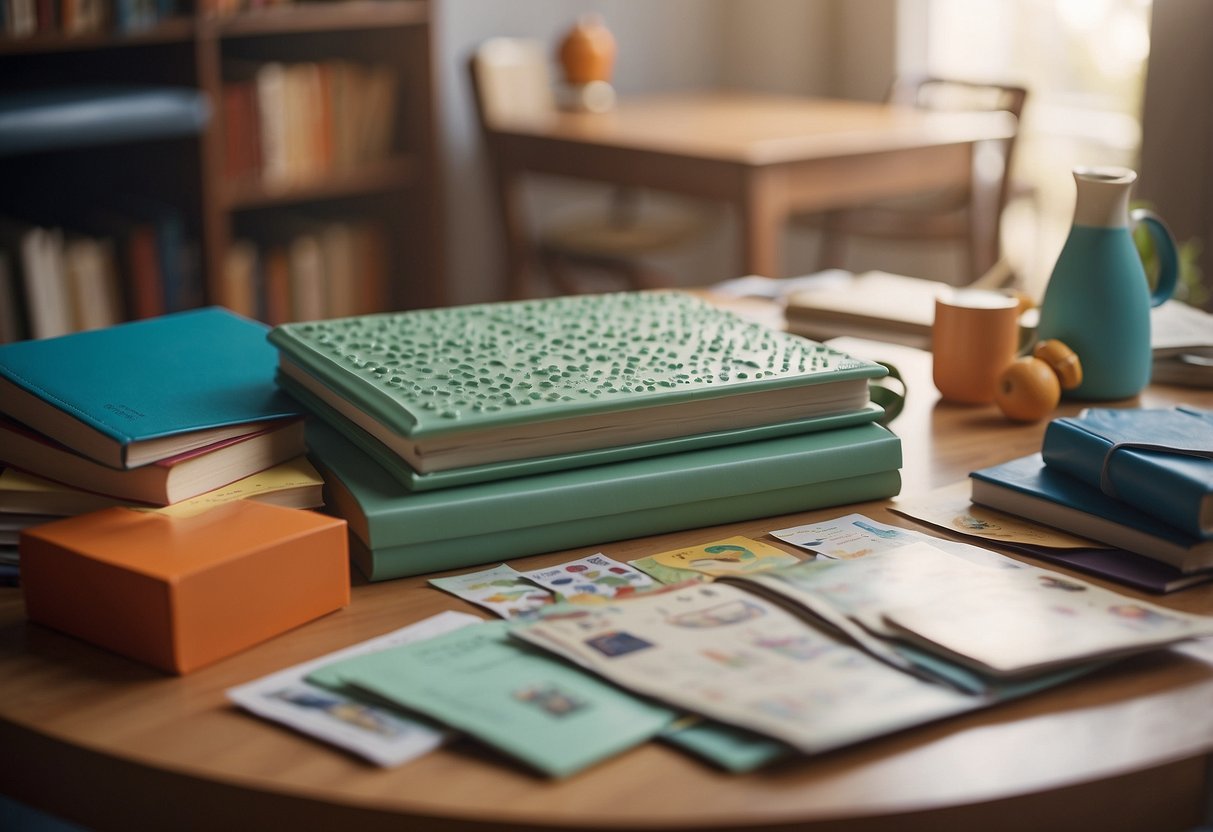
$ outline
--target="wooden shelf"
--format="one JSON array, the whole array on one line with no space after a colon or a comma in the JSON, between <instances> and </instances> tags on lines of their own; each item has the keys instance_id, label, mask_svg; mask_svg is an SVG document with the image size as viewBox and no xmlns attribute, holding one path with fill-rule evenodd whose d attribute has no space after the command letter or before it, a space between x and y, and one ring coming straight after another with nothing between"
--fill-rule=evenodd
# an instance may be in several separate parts
<instances>
[{"instance_id":1,"label":"wooden shelf","mask_svg":"<svg viewBox=\"0 0 1213 832\"><path fill-rule=\"evenodd\" d=\"M229 210L250 210L317 200L339 198L367 193L388 192L407 187L416 179L416 166L413 158L399 157L352 171L323 174L317 178L295 182L269 183L258 181L228 182L225 188L224 201Z\"/></svg>"},{"instance_id":2,"label":"wooden shelf","mask_svg":"<svg viewBox=\"0 0 1213 832\"><path fill-rule=\"evenodd\" d=\"M191 10L134 33L44 34L0 39L0 90L137 85L193 89L210 101L210 119L193 140L147 146L116 142L102 149L65 149L32 165L14 157L0 161L7 206L0 213L17 222L70 225L72 215L94 212L121 217L127 225L95 233L114 242L118 257L131 258L134 208L105 201L120 193L158 206L156 216L172 218L154 227L155 240L180 247L180 258L155 250L170 267L182 260L188 285L158 301L153 282L140 315L205 303L249 304L249 294L231 290L239 280L265 301L264 285L246 271L269 268L261 257L274 253L292 228L336 229L324 238L337 252L375 264L373 269L357 267L368 283L380 280L382 309L434 307L447 302L442 271L433 51L432 0L299 0L223 15L207 14L208 0L183 0ZM267 146L241 143L247 122L260 131L264 114L235 87L264 67L277 66L283 73L251 93L271 100L270 117L295 118L285 136L320 128L317 118L333 118L325 103L315 109L315 87L297 83L310 68L341 64L362 68L364 75L344 79L343 102L370 89L393 98L370 104L366 114L382 114L385 122L364 133L375 146L350 154L332 148L337 159L387 153L382 162L291 181L227 180L225 170L260 170ZM9 330L33 333L30 305L20 294L15 299L26 314ZM350 87L351 83L376 83L370 71L387 70L392 83L375 87ZM143 256L144 272L155 281L166 272ZM22 201L38 204L37 217L22 217ZM352 233L358 244L340 249L343 229ZM292 161L316 149L285 148ZM252 146L256 152L239 160L224 158ZM59 192L73 182L60 213ZM122 0L96 0L110 11ZM273 317L265 302L255 312ZM11 240L0 255L14 256ZM0 305L12 301L0 287ZM287 128L273 122L275 136Z\"/></svg>"},{"instance_id":3,"label":"wooden shelf","mask_svg":"<svg viewBox=\"0 0 1213 832\"><path fill-rule=\"evenodd\" d=\"M148 29L124 33L104 31L77 34L41 33L23 37L0 37L0 56L123 48L132 46L187 42L195 37L198 29L195 19L191 17L178 17L163 21Z\"/></svg>"},{"instance_id":4,"label":"wooden shelf","mask_svg":"<svg viewBox=\"0 0 1213 832\"><path fill-rule=\"evenodd\" d=\"M416 25L428 22L429 14L426 5L415 0L349 0L342 2L296 3L244 12L229 17L205 19L203 26L210 28L221 38L245 37L296 33L370 29Z\"/></svg>"}]
</instances>

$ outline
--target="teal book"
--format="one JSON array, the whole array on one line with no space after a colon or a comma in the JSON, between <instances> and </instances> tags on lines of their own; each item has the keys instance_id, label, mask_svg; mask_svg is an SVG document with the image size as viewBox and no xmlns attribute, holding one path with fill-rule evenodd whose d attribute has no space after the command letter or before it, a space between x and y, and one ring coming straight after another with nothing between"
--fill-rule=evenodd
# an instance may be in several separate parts
<instances>
[{"instance_id":1,"label":"teal book","mask_svg":"<svg viewBox=\"0 0 1213 832\"><path fill-rule=\"evenodd\" d=\"M1046 430L1042 446L1043 459L1047 465L1065 473L1192 536L1213 540L1213 411L1180 406L1172 409L1114 408L1089 408L1078 416L1053 419Z\"/></svg>"},{"instance_id":2,"label":"teal book","mask_svg":"<svg viewBox=\"0 0 1213 832\"><path fill-rule=\"evenodd\" d=\"M281 353L280 371L423 473L619 447L724 431L748 429L865 410L870 403L868 381L888 374L886 367L750 321L681 292L625 292L442 308L281 325L268 336Z\"/></svg>"},{"instance_id":3,"label":"teal book","mask_svg":"<svg viewBox=\"0 0 1213 832\"><path fill-rule=\"evenodd\" d=\"M824 431L696 450L425 492L410 492L340 433L319 420L309 420L307 435L311 456L325 477L328 508L349 521L353 562L370 580L381 580L477 565L573 547L889 497L900 490L901 443L896 435L873 423Z\"/></svg>"},{"instance_id":4,"label":"teal book","mask_svg":"<svg viewBox=\"0 0 1213 832\"><path fill-rule=\"evenodd\" d=\"M553 777L565 777L654 738L678 717L675 711L623 691L600 678L509 636L509 622L493 621L467 627L420 642L352 658L319 668L307 680L331 688L355 687L475 737Z\"/></svg>"},{"instance_id":5,"label":"teal book","mask_svg":"<svg viewBox=\"0 0 1213 832\"><path fill-rule=\"evenodd\" d=\"M266 341L266 327L216 306L47 339L17 342L0 346L0 411L81 454L114 468L132 468L269 427L269 422L303 415L296 403L273 383L277 353Z\"/></svg>"},{"instance_id":6,"label":"teal book","mask_svg":"<svg viewBox=\"0 0 1213 832\"><path fill-rule=\"evenodd\" d=\"M878 420L884 413L883 408L873 403L854 411L751 428L724 430L622 446L485 464L421 474L392 450L289 377L279 374L278 383L310 412L344 435L349 441L374 460L398 482L410 491L424 491L602 464L657 455L862 424Z\"/></svg>"},{"instance_id":7,"label":"teal book","mask_svg":"<svg viewBox=\"0 0 1213 832\"><path fill-rule=\"evenodd\" d=\"M972 502L993 508L1152 558L1175 567L1186 574L1213 569L1213 541L1189 535L1131 506L1107 496L1098 489L1046 465L1039 453L970 473Z\"/></svg>"}]
</instances>

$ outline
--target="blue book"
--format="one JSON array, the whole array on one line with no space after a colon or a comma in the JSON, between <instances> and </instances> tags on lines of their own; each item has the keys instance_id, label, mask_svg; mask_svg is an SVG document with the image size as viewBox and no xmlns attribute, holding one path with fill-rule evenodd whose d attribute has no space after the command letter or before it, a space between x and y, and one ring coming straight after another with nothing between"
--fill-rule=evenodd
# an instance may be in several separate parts
<instances>
[{"instance_id":1,"label":"blue book","mask_svg":"<svg viewBox=\"0 0 1213 832\"><path fill-rule=\"evenodd\" d=\"M1213 411L1182 407L1168 409L1114 408L1089 408L1078 416L1054 419L1046 429L1042 449L1045 463L1190 535L1207 539L1213 538Z\"/></svg>"},{"instance_id":2,"label":"blue book","mask_svg":"<svg viewBox=\"0 0 1213 832\"><path fill-rule=\"evenodd\" d=\"M1188 574L1213 568L1213 542L1189 535L1133 507L1105 495L1100 490L1046 465L1039 453L971 473L972 502L1048 525L1167 563Z\"/></svg>"},{"instance_id":3,"label":"blue book","mask_svg":"<svg viewBox=\"0 0 1213 832\"><path fill-rule=\"evenodd\" d=\"M294 402L273 383L278 353L266 341L267 327L216 306L47 339L17 342L0 346L0 412L92 459L114 468L132 468L265 428L274 421L303 415Z\"/></svg>"}]
</instances>

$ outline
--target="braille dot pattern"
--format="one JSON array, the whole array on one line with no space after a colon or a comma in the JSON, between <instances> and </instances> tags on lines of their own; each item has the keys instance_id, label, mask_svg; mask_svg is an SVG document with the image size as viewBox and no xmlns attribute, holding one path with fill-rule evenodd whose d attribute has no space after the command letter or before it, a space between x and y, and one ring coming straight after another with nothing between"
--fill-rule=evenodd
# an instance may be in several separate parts
<instances>
[{"instance_id":1,"label":"braille dot pattern","mask_svg":"<svg viewBox=\"0 0 1213 832\"><path fill-rule=\"evenodd\" d=\"M568 409L571 403L622 403L649 396L679 398L696 391L783 386L807 375L868 365L839 351L752 323L684 294L659 292L589 295L425 310L285 325L297 341L377 387L422 423L440 420L468 420L483 423L535 417L541 410Z\"/></svg>"}]
</instances>

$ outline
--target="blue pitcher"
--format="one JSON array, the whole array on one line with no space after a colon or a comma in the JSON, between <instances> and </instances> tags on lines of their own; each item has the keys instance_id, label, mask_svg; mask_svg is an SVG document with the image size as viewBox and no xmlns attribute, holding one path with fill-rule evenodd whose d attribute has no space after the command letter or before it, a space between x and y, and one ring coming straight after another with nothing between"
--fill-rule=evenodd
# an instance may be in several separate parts
<instances>
[{"instance_id":1,"label":"blue pitcher","mask_svg":"<svg viewBox=\"0 0 1213 832\"><path fill-rule=\"evenodd\" d=\"M1162 220L1148 210L1128 210L1130 192L1137 175L1131 169L1115 167L1074 169L1077 194L1073 225L1053 271L1042 302L1037 333L1039 339L1061 339L1078 355L1083 367L1083 382L1065 395L1078 399L1097 400L1123 399L1137 395L1149 382L1152 360L1149 310L1167 300L1174 291L1179 270L1175 242ZM1130 223L1145 223L1156 245L1160 267L1156 289L1151 293L1145 271L1130 230Z\"/></svg>"}]
</instances>

